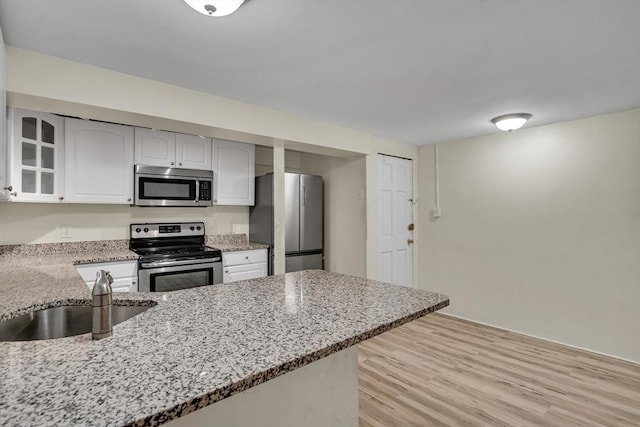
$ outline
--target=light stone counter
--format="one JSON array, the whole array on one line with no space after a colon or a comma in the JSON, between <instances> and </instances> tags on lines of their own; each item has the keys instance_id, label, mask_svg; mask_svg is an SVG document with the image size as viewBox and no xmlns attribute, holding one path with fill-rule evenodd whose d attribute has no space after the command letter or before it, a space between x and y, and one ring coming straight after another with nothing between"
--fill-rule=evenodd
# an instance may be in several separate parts
<instances>
[{"instance_id":1,"label":"light stone counter","mask_svg":"<svg viewBox=\"0 0 640 427\"><path fill-rule=\"evenodd\" d=\"M217 248L225 252L243 251L261 249L268 249L269 245L260 243L250 242L248 240L246 234L233 234L229 235L209 235L206 239L206 245Z\"/></svg>"},{"instance_id":2,"label":"light stone counter","mask_svg":"<svg viewBox=\"0 0 640 427\"><path fill-rule=\"evenodd\" d=\"M158 425L214 403L347 348L362 341L448 305L448 296L322 271L313 270L253 280L191 289L164 294L118 294L116 304L158 304L146 312L115 326L113 337L93 342L88 334L52 340L24 342L0 342L0 419L6 425ZM61 255L25 254L5 251L0 256L0 318L8 318L37 308L68 303L81 304L89 302L89 291L72 264L89 260L95 262L135 259L135 255L124 248L104 247L100 250Z\"/></svg>"}]
</instances>

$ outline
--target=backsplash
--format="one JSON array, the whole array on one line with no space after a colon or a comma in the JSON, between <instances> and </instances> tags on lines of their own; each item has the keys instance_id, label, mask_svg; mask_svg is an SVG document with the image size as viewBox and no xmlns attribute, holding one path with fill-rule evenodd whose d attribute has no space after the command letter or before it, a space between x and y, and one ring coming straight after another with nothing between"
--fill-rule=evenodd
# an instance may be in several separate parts
<instances>
[{"instance_id":1,"label":"backsplash","mask_svg":"<svg viewBox=\"0 0 640 427\"><path fill-rule=\"evenodd\" d=\"M88 241L129 239L130 235L130 224L150 222L181 222L204 221L207 234L219 235L248 232L249 208L245 206L219 206L203 208L157 208L133 207L121 205L46 204L7 202L0 204L0 245L42 244L49 243L66 243Z\"/></svg>"},{"instance_id":2,"label":"backsplash","mask_svg":"<svg viewBox=\"0 0 640 427\"><path fill-rule=\"evenodd\" d=\"M117 240L106 240L71 242L29 244L5 245L0 245L0 256L7 257L34 256L70 253L78 253L96 251L114 251L127 250L129 247L129 239L119 239ZM222 245L226 246L231 245L243 246L248 244L247 234L226 234L224 235L210 235L206 236L206 244L210 246Z\"/></svg>"}]
</instances>

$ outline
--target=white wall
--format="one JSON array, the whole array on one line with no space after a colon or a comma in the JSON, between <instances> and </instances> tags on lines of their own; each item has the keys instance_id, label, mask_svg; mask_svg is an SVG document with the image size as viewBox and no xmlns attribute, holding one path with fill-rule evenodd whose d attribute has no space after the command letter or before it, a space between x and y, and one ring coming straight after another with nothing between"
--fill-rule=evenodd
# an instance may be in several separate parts
<instances>
[{"instance_id":1,"label":"white wall","mask_svg":"<svg viewBox=\"0 0 640 427\"><path fill-rule=\"evenodd\" d=\"M301 153L301 172L306 174L321 175L324 179L324 210L325 214L324 247L325 269L334 272L353 275L366 278L366 218L367 214L365 197L366 191L365 156L347 159L313 154Z\"/></svg>"},{"instance_id":2,"label":"white wall","mask_svg":"<svg viewBox=\"0 0 640 427\"><path fill-rule=\"evenodd\" d=\"M273 148L262 146L255 146L255 175L259 176L274 172L273 167ZM285 172L296 173L300 173L301 156L301 152L290 150L285 150Z\"/></svg>"},{"instance_id":3,"label":"white wall","mask_svg":"<svg viewBox=\"0 0 640 427\"><path fill-rule=\"evenodd\" d=\"M420 287L440 291L451 296L450 314L640 362L640 109L546 126L439 144L442 218L431 220L428 213L433 206L433 146L420 148L420 251Z\"/></svg>"},{"instance_id":4,"label":"white wall","mask_svg":"<svg viewBox=\"0 0 640 427\"><path fill-rule=\"evenodd\" d=\"M8 46L7 51L7 88L11 105L122 123L146 126L249 142L268 143L269 138L356 152L370 152L372 143L372 135L364 132L285 113L184 88L87 65ZM157 119L181 122L185 127L175 128L176 123L170 123L166 126Z\"/></svg>"},{"instance_id":5,"label":"white wall","mask_svg":"<svg viewBox=\"0 0 640 427\"><path fill-rule=\"evenodd\" d=\"M367 278L377 278L377 233L378 229L377 200L377 152L417 160L418 147L379 138L368 133L244 103L212 95L41 54L9 46L7 50L7 84L8 104L12 106L134 125L144 126L253 143L267 146L283 143L286 149L335 156L367 155L366 168L366 192L367 214L365 219L367 234L366 252ZM417 177L414 173L415 187L417 192Z\"/></svg>"},{"instance_id":6,"label":"white wall","mask_svg":"<svg viewBox=\"0 0 640 427\"><path fill-rule=\"evenodd\" d=\"M47 204L21 203L1 203L0 208L0 245L24 243L41 243L96 240L129 239L129 227L130 223L145 222L204 221L207 234L229 234L235 231L248 232L248 207L225 206L202 208L148 208L117 205ZM63 226L70 226L71 238L61 238Z\"/></svg>"}]
</instances>

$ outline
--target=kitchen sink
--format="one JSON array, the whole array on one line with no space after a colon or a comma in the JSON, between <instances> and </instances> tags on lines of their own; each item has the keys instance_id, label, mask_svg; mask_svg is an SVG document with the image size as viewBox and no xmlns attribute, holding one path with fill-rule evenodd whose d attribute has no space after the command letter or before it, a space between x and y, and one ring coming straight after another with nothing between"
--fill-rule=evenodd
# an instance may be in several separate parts
<instances>
[{"instance_id":1,"label":"kitchen sink","mask_svg":"<svg viewBox=\"0 0 640 427\"><path fill-rule=\"evenodd\" d=\"M88 333L92 332L92 307L88 305L68 305L44 309L29 313L0 322L0 341L25 341L50 339L66 337ZM114 325L125 321L151 308L147 306L114 306L112 308L112 319Z\"/></svg>"}]
</instances>

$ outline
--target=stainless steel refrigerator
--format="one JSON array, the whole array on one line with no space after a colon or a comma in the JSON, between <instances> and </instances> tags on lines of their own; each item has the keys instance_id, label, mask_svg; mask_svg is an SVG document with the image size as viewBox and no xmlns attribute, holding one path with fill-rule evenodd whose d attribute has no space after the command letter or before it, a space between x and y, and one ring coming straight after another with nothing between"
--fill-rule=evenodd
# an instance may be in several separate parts
<instances>
[{"instance_id":1,"label":"stainless steel refrigerator","mask_svg":"<svg viewBox=\"0 0 640 427\"><path fill-rule=\"evenodd\" d=\"M321 176L285 173L285 271L290 272L308 269L323 269L323 181ZM270 251L269 274L273 274L274 219L273 214L273 174L255 177L255 206L250 208L249 237L251 241L270 245Z\"/></svg>"}]
</instances>

